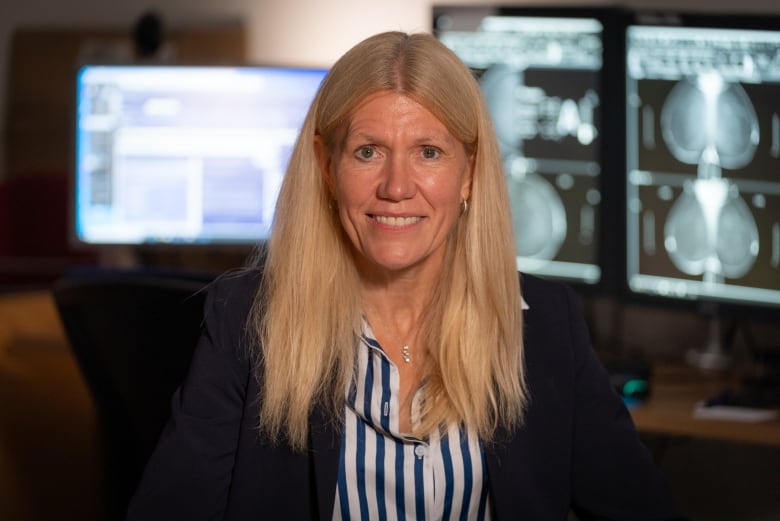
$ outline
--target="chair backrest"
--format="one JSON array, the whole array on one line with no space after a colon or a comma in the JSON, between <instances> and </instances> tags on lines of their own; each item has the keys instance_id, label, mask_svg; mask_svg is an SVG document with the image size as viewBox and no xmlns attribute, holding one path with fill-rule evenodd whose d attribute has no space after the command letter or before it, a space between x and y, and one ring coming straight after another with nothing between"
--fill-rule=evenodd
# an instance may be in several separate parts
<instances>
[{"instance_id":1,"label":"chair backrest","mask_svg":"<svg viewBox=\"0 0 780 521\"><path fill-rule=\"evenodd\" d=\"M109 518L121 519L146 463L169 416L171 396L186 374L201 328L206 287L212 276L145 270L96 270L72 272L61 278L54 287L54 299L75 358L95 401L103 443L104 473Z\"/></svg>"}]
</instances>

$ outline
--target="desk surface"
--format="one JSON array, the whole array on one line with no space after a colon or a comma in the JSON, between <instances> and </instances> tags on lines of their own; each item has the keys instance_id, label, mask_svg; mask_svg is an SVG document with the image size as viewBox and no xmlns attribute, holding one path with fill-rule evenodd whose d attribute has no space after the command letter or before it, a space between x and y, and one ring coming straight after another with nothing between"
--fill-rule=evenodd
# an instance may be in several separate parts
<instances>
[{"instance_id":1,"label":"desk surface","mask_svg":"<svg viewBox=\"0 0 780 521\"><path fill-rule=\"evenodd\" d=\"M67 340L54 301L50 292L43 290L0 293L0 348L10 342L20 340L26 343L55 344L66 345Z\"/></svg>"},{"instance_id":2,"label":"desk surface","mask_svg":"<svg viewBox=\"0 0 780 521\"><path fill-rule=\"evenodd\" d=\"M693 368L682 365L656 365L651 385L651 396L649 400L630 409L633 419L639 431L724 440L727 441L780 446L780 419L751 423L726 420L700 419L692 417L696 403L714 395L729 385L730 381L729 377L703 375Z\"/></svg>"},{"instance_id":3,"label":"desk surface","mask_svg":"<svg viewBox=\"0 0 780 521\"><path fill-rule=\"evenodd\" d=\"M97 416L92 398L81 377L80 371L71 353L53 301L47 291L0 293L0 518L35 520L66 518L84 520L103 519L99 514L103 495L100 461L97 449L100 445Z\"/></svg>"}]
</instances>

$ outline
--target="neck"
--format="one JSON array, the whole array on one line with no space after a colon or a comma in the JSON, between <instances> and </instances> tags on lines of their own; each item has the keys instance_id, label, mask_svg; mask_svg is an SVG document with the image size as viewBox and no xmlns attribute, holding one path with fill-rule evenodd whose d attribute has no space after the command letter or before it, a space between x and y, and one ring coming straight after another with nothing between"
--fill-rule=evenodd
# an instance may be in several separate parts
<instances>
[{"instance_id":1,"label":"neck","mask_svg":"<svg viewBox=\"0 0 780 521\"><path fill-rule=\"evenodd\" d=\"M378 298L374 295L363 299L363 308L367 319L376 333L395 338L402 343L409 343L415 335L422 321L423 307L410 300L387 298Z\"/></svg>"},{"instance_id":2,"label":"neck","mask_svg":"<svg viewBox=\"0 0 780 521\"><path fill-rule=\"evenodd\" d=\"M361 296L363 311L379 342L389 353L396 353L394 360L406 362L424 363L427 351L426 340L426 320L441 273L441 262L428 262L402 270L392 271L378 269L374 264L370 269L359 265L361 285ZM408 346L406 350L402 349L404 345Z\"/></svg>"},{"instance_id":3,"label":"neck","mask_svg":"<svg viewBox=\"0 0 780 521\"><path fill-rule=\"evenodd\" d=\"M394 291L386 288L382 290L363 290L363 310L376 338L385 351L396 363L411 364L417 365L424 361L426 352L424 329L424 316L428 300L423 300L413 288L406 291Z\"/></svg>"}]
</instances>

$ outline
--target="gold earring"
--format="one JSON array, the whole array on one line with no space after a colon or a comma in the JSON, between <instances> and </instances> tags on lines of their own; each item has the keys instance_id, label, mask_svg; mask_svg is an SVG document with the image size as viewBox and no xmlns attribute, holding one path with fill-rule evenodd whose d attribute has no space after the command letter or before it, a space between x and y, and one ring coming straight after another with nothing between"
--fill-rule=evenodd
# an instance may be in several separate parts
<instances>
[{"instance_id":1,"label":"gold earring","mask_svg":"<svg viewBox=\"0 0 780 521\"><path fill-rule=\"evenodd\" d=\"M468 208L468 201L467 199L463 199L461 203L461 215L465 214L467 212Z\"/></svg>"}]
</instances>

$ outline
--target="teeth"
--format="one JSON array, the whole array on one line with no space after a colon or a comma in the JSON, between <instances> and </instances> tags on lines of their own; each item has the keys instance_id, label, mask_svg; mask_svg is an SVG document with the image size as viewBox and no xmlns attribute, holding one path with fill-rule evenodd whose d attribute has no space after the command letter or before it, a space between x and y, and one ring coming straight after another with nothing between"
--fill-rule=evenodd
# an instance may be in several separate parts
<instances>
[{"instance_id":1,"label":"teeth","mask_svg":"<svg viewBox=\"0 0 780 521\"><path fill-rule=\"evenodd\" d=\"M375 215L374 218L377 221L382 224L390 226L395 226L399 227L414 224L420 221L422 219L419 217L399 217L383 216Z\"/></svg>"}]
</instances>

